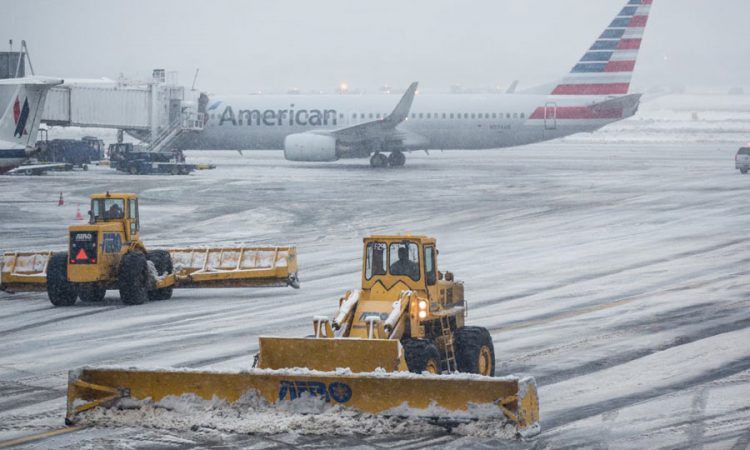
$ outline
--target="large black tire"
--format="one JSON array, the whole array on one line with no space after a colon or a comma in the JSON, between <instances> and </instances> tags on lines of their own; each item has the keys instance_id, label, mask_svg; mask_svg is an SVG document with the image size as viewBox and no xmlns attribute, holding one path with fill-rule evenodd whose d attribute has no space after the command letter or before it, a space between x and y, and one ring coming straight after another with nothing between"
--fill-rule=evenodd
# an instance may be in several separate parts
<instances>
[{"instance_id":1,"label":"large black tire","mask_svg":"<svg viewBox=\"0 0 750 450\"><path fill-rule=\"evenodd\" d=\"M106 289L97 287L90 288L80 287L78 293L79 297L83 302L90 303L97 303L103 301L106 295Z\"/></svg>"},{"instance_id":2,"label":"large black tire","mask_svg":"<svg viewBox=\"0 0 750 450\"><path fill-rule=\"evenodd\" d=\"M148 298L148 288L149 284L148 271L148 267L146 258L141 252L133 252L123 256L120 262L118 280L120 295L123 303L131 305L139 305L144 303Z\"/></svg>"},{"instance_id":3,"label":"large black tire","mask_svg":"<svg viewBox=\"0 0 750 450\"><path fill-rule=\"evenodd\" d=\"M140 171L137 165L133 164L131 164L128 168L128 170L129 174L134 175L140 174L139 173Z\"/></svg>"},{"instance_id":4,"label":"large black tire","mask_svg":"<svg viewBox=\"0 0 750 450\"><path fill-rule=\"evenodd\" d=\"M49 261L47 271L47 291L50 302L55 306L71 306L75 304L77 299L77 291L75 285L69 282L67 276L67 263L68 257L67 253L59 253L51 256Z\"/></svg>"},{"instance_id":5,"label":"large black tire","mask_svg":"<svg viewBox=\"0 0 750 450\"><path fill-rule=\"evenodd\" d=\"M488 376L494 376L495 372L495 357L493 341L488 330L481 327L464 327L457 330L454 335L454 345L457 367L460 372L478 374Z\"/></svg>"},{"instance_id":6,"label":"large black tire","mask_svg":"<svg viewBox=\"0 0 750 450\"><path fill-rule=\"evenodd\" d=\"M173 266L170 254L166 251L162 250L155 250L147 253L147 260L152 262L159 276L165 275L173 272ZM151 300L167 300L171 298L173 291L173 286L151 290L148 291L148 298Z\"/></svg>"},{"instance_id":7,"label":"large black tire","mask_svg":"<svg viewBox=\"0 0 750 450\"><path fill-rule=\"evenodd\" d=\"M426 371L431 373L440 374L441 372L440 354L437 348L433 342L427 340L417 339L411 339L402 343L408 368L410 372L421 374L422 372Z\"/></svg>"}]
</instances>

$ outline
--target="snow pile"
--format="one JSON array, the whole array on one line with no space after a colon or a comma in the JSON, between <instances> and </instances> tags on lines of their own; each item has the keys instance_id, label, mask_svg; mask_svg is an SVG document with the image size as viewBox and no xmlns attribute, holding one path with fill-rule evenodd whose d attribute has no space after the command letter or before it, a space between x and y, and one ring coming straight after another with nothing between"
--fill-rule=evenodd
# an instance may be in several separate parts
<instances>
[{"instance_id":1,"label":"snow pile","mask_svg":"<svg viewBox=\"0 0 750 450\"><path fill-rule=\"evenodd\" d=\"M210 402L192 394L184 394L180 397L168 396L156 403L149 399L142 401L122 399L117 408L96 408L77 414L77 423L86 426L121 427L144 427L173 430L188 430L209 429L224 432L251 434L266 434L295 433L309 435L365 435L430 433L443 432L443 428L420 419L395 417L366 413L336 405L328 408L317 398L310 397L272 405L253 392L245 394L238 402L228 403L215 397ZM513 439L515 435L515 426L494 419L461 424L453 429L454 434ZM309 411L311 407L321 408L322 413L303 415L298 411Z\"/></svg>"}]
</instances>

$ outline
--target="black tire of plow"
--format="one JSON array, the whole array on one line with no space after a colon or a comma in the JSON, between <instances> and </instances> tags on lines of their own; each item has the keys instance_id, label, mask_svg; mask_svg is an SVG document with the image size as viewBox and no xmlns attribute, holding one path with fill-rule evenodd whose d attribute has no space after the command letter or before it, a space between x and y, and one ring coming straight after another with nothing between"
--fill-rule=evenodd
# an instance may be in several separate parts
<instances>
[{"instance_id":1,"label":"black tire of plow","mask_svg":"<svg viewBox=\"0 0 750 450\"><path fill-rule=\"evenodd\" d=\"M495 358L494 345L490 333L486 328L480 327L467 327L459 328L454 334L454 345L458 372L480 374L480 359L482 356L482 348L487 346L490 356L490 371L484 375L495 376Z\"/></svg>"},{"instance_id":2,"label":"black tire of plow","mask_svg":"<svg viewBox=\"0 0 750 450\"><path fill-rule=\"evenodd\" d=\"M441 372L441 364L440 355L438 350L434 343L428 340L418 339L411 339L403 342L403 347L407 366L410 372L421 374L426 368L430 359L434 360L435 366L439 375Z\"/></svg>"},{"instance_id":3,"label":"black tire of plow","mask_svg":"<svg viewBox=\"0 0 750 450\"><path fill-rule=\"evenodd\" d=\"M118 279L120 295L123 303L130 305L139 305L144 303L148 298L148 267L146 257L141 252L133 252L123 256L120 263Z\"/></svg>"},{"instance_id":4,"label":"black tire of plow","mask_svg":"<svg viewBox=\"0 0 750 450\"><path fill-rule=\"evenodd\" d=\"M146 256L147 260L152 262L159 276L165 275L173 272L173 265L170 254L164 250L152 250ZM164 288L151 290L148 291L148 298L153 301L162 300L167 300L171 298L173 293L173 286L169 286Z\"/></svg>"},{"instance_id":5,"label":"black tire of plow","mask_svg":"<svg viewBox=\"0 0 750 450\"><path fill-rule=\"evenodd\" d=\"M81 287L79 290L79 296L82 301L88 303L97 303L103 301L106 295L106 289L97 287L91 288L87 288Z\"/></svg>"},{"instance_id":6,"label":"black tire of plow","mask_svg":"<svg viewBox=\"0 0 750 450\"><path fill-rule=\"evenodd\" d=\"M75 285L69 282L67 276L67 269L68 257L67 253L59 253L51 256L48 263L47 274L47 291L50 302L55 306L71 306L75 304L77 299L78 294Z\"/></svg>"}]
</instances>

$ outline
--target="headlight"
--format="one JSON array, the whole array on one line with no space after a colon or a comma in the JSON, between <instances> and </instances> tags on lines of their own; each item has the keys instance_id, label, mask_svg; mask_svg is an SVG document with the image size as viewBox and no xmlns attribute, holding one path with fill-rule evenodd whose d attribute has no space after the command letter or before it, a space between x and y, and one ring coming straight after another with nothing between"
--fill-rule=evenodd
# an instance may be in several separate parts
<instances>
[{"instance_id":1,"label":"headlight","mask_svg":"<svg viewBox=\"0 0 750 450\"><path fill-rule=\"evenodd\" d=\"M419 302L419 308L423 310L427 308L427 302L423 300Z\"/></svg>"},{"instance_id":2,"label":"headlight","mask_svg":"<svg viewBox=\"0 0 750 450\"><path fill-rule=\"evenodd\" d=\"M427 316L427 312L423 310L419 312L419 318L423 319Z\"/></svg>"}]
</instances>

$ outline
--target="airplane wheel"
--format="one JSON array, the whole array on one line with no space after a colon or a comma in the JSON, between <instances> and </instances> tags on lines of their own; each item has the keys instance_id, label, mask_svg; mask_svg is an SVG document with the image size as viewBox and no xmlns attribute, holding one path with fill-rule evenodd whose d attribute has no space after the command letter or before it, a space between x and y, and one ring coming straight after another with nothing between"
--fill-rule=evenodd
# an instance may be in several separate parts
<instances>
[{"instance_id":1,"label":"airplane wheel","mask_svg":"<svg viewBox=\"0 0 750 450\"><path fill-rule=\"evenodd\" d=\"M385 154L377 153L371 157L370 163L372 167L377 168L384 168L388 166L388 158Z\"/></svg>"},{"instance_id":2,"label":"airplane wheel","mask_svg":"<svg viewBox=\"0 0 750 450\"><path fill-rule=\"evenodd\" d=\"M395 151L391 153L390 154L388 158L388 162L391 166L396 167L400 167L405 165L406 159L405 155L401 152L399 151Z\"/></svg>"}]
</instances>

